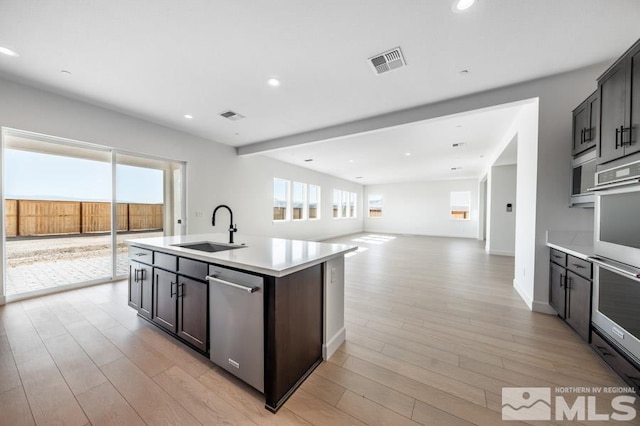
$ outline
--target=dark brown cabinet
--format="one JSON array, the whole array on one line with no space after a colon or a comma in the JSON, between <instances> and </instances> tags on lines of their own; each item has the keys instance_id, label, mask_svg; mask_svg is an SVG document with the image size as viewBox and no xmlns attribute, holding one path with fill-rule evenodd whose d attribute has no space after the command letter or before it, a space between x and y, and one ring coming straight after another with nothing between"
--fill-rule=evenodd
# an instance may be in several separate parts
<instances>
[{"instance_id":1,"label":"dark brown cabinet","mask_svg":"<svg viewBox=\"0 0 640 426\"><path fill-rule=\"evenodd\" d=\"M178 281L177 274L154 268L153 299L153 321L162 327L174 333L177 333L177 301Z\"/></svg>"},{"instance_id":2,"label":"dark brown cabinet","mask_svg":"<svg viewBox=\"0 0 640 426\"><path fill-rule=\"evenodd\" d=\"M561 318L565 319L566 300L565 281L566 271L564 267L552 262L550 264L550 296L549 303L556 311Z\"/></svg>"},{"instance_id":3,"label":"dark brown cabinet","mask_svg":"<svg viewBox=\"0 0 640 426\"><path fill-rule=\"evenodd\" d=\"M177 335L194 346L203 351L207 351L208 303L208 284L181 276L178 277L177 311Z\"/></svg>"},{"instance_id":4,"label":"dark brown cabinet","mask_svg":"<svg viewBox=\"0 0 640 426\"><path fill-rule=\"evenodd\" d=\"M591 309L591 289L592 283L590 279L587 279L568 270L566 277L566 293L567 297L565 319L570 326L585 340L589 340Z\"/></svg>"},{"instance_id":5,"label":"dark brown cabinet","mask_svg":"<svg viewBox=\"0 0 640 426\"><path fill-rule=\"evenodd\" d=\"M598 80L601 101L600 122L600 140L598 146L598 164L603 164L634 153L640 151L640 144L637 133L640 129L640 40L608 70Z\"/></svg>"},{"instance_id":6,"label":"dark brown cabinet","mask_svg":"<svg viewBox=\"0 0 640 426\"><path fill-rule=\"evenodd\" d=\"M149 265L136 260L130 260L129 273L129 282L128 305L137 310L140 315L151 320L152 314L152 267ZM148 260L151 264L151 257L150 253L134 251L130 256L135 256L136 259ZM150 257L145 258L146 254Z\"/></svg>"},{"instance_id":7,"label":"dark brown cabinet","mask_svg":"<svg viewBox=\"0 0 640 426\"><path fill-rule=\"evenodd\" d=\"M592 266L590 262L567 254L555 249L550 250L550 282L549 304L555 309L559 316L567 322L584 340L589 341L590 335L592 288Z\"/></svg>"},{"instance_id":8,"label":"dark brown cabinet","mask_svg":"<svg viewBox=\"0 0 640 426\"><path fill-rule=\"evenodd\" d=\"M590 149L596 147L599 137L599 101L598 92L596 91L577 107L573 112L573 132L572 155L575 156Z\"/></svg>"}]
</instances>

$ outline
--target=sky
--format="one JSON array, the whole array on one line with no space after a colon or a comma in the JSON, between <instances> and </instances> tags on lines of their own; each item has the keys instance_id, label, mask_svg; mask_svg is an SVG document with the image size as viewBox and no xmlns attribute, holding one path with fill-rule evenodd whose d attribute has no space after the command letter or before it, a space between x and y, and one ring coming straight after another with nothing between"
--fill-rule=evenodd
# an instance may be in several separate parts
<instances>
[{"instance_id":1,"label":"sky","mask_svg":"<svg viewBox=\"0 0 640 426\"><path fill-rule=\"evenodd\" d=\"M111 163L17 150L5 149L5 199L77 200L94 201L111 201ZM116 184L117 202L146 203L163 203L163 171L159 170L123 165L116 165Z\"/></svg>"}]
</instances>

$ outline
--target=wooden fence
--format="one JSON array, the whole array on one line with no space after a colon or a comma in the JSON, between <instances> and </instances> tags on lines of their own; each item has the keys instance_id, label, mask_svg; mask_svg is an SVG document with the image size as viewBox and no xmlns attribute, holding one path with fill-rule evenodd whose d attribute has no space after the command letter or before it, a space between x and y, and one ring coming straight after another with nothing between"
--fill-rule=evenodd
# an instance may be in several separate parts
<instances>
[{"instance_id":1,"label":"wooden fence","mask_svg":"<svg viewBox=\"0 0 640 426\"><path fill-rule=\"evenodd\" d=\"M55 201L33 200L23 200L7 199L5 205L6 237L56 235L109 232L111 228L111 203L105 202ZM118 203L116 207L117 231L128 231L159 230L163 229L163 204L148 204Z\"/></svg>"}]
</instances>

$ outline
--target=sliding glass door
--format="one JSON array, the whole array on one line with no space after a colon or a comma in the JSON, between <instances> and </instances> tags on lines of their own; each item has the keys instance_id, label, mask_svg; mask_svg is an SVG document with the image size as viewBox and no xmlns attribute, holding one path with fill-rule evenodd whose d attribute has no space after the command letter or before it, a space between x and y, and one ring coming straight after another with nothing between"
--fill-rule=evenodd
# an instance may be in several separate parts
<instances>
[{"instance_id":1,"label":"sliding glass door","mask_svg":"<svg viewBox=\"0 0 640 426\"><path fill-rule=\"evenodd\" d=\"M184 164L118 152L108 148L18 131L4 129L2 133L4 228L4 294L10 300L19 296L43 294L58 288L66 288L107 281L126 276L128 271L126 239L182 233Z\"/></svg>"}]
</instances>

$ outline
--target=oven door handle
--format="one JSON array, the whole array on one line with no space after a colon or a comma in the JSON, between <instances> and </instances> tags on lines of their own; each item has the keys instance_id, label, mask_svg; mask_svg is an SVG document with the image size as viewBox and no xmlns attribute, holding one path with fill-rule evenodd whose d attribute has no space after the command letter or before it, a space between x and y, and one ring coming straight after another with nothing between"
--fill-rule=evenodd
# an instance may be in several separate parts
<instances>
[{"instance_id":1,"label":"oven door handle","mask_svg":"<svg viewBox=\"0 0 640 426\"><path fill-rule=\"evenodd\" d=\"M588 260L597 265L612 272L628 277L636 281L640 282L640 273L633 272L620 267L616 266L597 257L588 257Z\"/></svg>"}]
</instances>

